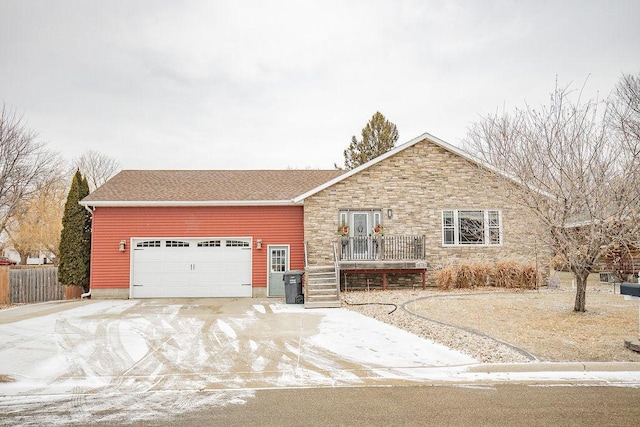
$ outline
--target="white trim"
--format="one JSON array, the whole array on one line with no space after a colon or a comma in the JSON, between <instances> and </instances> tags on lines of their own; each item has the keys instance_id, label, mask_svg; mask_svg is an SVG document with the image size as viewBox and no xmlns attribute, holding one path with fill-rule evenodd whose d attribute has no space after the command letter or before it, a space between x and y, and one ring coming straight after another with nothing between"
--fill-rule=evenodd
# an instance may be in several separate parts
<instances>
[{"instance_id":1,"label":"white trim","mask_svg":"<svg viewBox=\"0 0 640 427\"><path fill-rule=\"evenodd\" d=\"M504 242L503 225L503 217L501 209L464 208L462 209L456 209L451 208L447 209L441 209L440 221L441 237L442 246L446 248L455 247L496 247L503 246ZM483 233L483 243L472 243L466 244L460 243L459 212L467 212L469 211L477 211L483 213L483 222L484 226ZM453 212L453 219L454 243L445 243L444 212ZM489 212L498 212L498 217L499 243L491 243L490 234L491 227L489 225Z\"/></svg>"},{"instance_id":2,"label":"white trim","mask_svg":"<svg viewBox=\"0 0 640 427\"><path fill-rule=\"evenodd\" d=\"M247 200L240 201L81 201L80 204L86 207L170 207L174 206L183 207L220 206L296 206L302 204L291 200L259 200L255 201Z\"/></svg>"},{"instance_id":3,"label":"white trim","mask_svg":"<svg viewBox=\"0 0 640 427\"><path fill-rule=\"evenodd\" d=\"M285 272L291 269L290 260L291 252L290 248L290 244L274 244L270 245L267 245L267 288L266 293L267 291L267 297L271 297L270 294L271 259L271 249L280 247L281 248L285 247L287 251L286 254L286 267ZM278 295L273 297L279 297Z\"/></svg>"}]
</instances>

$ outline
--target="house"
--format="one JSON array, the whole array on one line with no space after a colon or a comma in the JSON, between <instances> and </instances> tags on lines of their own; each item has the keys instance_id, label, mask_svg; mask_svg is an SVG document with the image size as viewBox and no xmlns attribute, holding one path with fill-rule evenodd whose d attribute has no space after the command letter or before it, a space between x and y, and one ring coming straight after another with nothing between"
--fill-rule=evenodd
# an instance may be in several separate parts
<instances>
[{"instance_id":1,"label":"house","mask_svg":"<svg viewBox=\"0 0 640 427\"><path fill-rule=\"evenodd\" d=\"M81 201L93 214L91 289L93 297L138 298L152 297L259 296L283 295L282 274L286 270L307 268L307 306L336 305L339 291L338 280L344 286L367 283L378 285L430 284L433 269L453 263L494 262L507 259L543 265L546 252L537 236L533 219L524 208L509 198L501 177L463 151L428 134L424 134L349 172L330 170L240 171L123 171Z\"/></svg>"},{"instance_id":2,"label":"house","mask_svg":"<svg viewBox=\"0 0 640 427\"><path fill-rule=\"evenodd\" d=\"M424 285L426 263L429 272L450 264L486 262L493 263L504 260L537 265L541 270L548 265L548 251L543 245L535 219L527 209L510 197L501 175L465 152L429 134L424 134L392 150L297 197L295 201L304 203L304 226L310 264L328 265L333 262L333 247L339 227L346 223L348 229L335 252L343 286L353 283L366 283L386 287L388 278L398 285L416 283L415 274L421 274ZM433 278L427 274L427 282L433 283ZM376 232L376 227L383 230L383 236Z\"/></svg>"},{"instance_id":3,"label":"house","mask_svg":"<svg viewBox=\"0 0 640 427\"><path fill-rule=\"evenodd\" d=\"M210 297L283 296L283 273L290 269L304 268L303 241L303 204L292 201L295 197L339 175L343 171L329 170L221 170L213 171L177 170L123 170L80 202L92 212L92 244L90 286L93 298Z\"/></svg>"}]
</instances>

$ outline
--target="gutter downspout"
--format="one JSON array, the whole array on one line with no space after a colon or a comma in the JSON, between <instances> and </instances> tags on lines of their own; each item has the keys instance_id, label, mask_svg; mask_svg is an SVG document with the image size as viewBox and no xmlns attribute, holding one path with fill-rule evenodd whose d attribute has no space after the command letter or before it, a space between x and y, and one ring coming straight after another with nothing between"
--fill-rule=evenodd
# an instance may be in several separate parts
<instances>
[{"instance_id":1,"label":"gutter downspout","mask_svg":"<svg viewBox=\"0 0 640 427\"><path fill-rule=\"evenodd\" d=\"M89 289L89 291L85 293L81 294L81 299L90 298L91 296L91 289ZM84 208L89 212L92 217L93 215L93 211L89 205L83 204Z\"/></svg>"}]
</instances>

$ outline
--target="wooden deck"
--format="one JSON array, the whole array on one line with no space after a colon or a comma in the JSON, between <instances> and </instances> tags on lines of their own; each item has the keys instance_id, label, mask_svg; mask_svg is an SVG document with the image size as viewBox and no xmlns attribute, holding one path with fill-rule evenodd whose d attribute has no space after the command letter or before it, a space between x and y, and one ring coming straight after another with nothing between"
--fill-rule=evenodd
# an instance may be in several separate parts
<instances>
[{"instance_id":1,"label":"wooden deck","mask_svg":"<svg viewBox=\"0 0 640 427\"><path fill-rule=\"evenodd\" d=\"M422 288L426 289L426 272L429 264L423 260L417 261L339 261L340 273L346 278L348 274L369 274L382 276L382 289L386 291L387 285L387 274L421 274Z\"/></svg>"},{"instance_id":2,"label":"wooden deck","mask_svg":"<svg viewBox=\"0 0 640 427\"><path fill-rule=\"evenodd\" d=\"M383 236L344 237L333 246L340 246L338 266L340 273L346 278L348 274L382 275L382 289L387 289L387 274L421 274L423 290L426 286L426 273L428 266L426 259L425 242L425 236L419 235L385 235Z\"/></svg>"}]
</instances>

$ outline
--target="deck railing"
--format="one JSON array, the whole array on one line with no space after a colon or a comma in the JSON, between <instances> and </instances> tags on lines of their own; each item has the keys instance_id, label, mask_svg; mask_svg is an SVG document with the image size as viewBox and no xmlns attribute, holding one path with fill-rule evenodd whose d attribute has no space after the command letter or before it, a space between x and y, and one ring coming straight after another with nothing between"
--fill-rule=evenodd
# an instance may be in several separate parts
<instances>
[{"instance_id":1,"label":"deck railing","mask_svg":"<svg viewBox=\"0 0 640 427\"><path fill-rule=\"evenodd\" d=\"M382 236L348 237L342 237L339 241L339 245L340 249L339 253L341 261L399 261L422 260L426 260L425 249L425 235L384 235Z\"/></svg>"}]
</instances>

